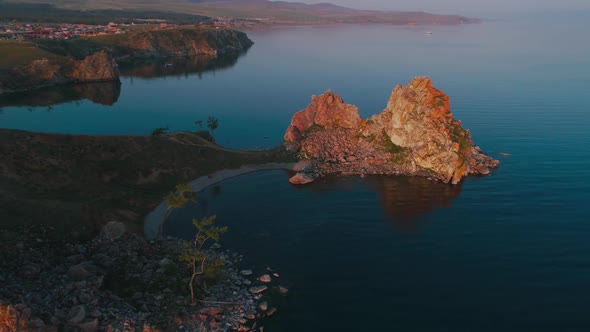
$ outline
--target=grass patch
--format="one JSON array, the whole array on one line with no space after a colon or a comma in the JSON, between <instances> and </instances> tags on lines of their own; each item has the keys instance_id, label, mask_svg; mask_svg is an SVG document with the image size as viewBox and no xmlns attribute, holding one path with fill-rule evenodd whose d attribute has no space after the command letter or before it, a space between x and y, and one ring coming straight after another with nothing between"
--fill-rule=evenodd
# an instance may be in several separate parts
<instances>
[{"instance_id":1,"label":"grass patch","mask_svg":"<svg viewBox=\"0 0 590 332\"><path fill-rule=\"evenodd\" d=\"M376 140L376 135L374 134L372 134L366 137L367 141L371 142L369 143L374 143Z\"/></svg>"},{"instance_id":2,"label":"grass patch","mask_svg":"<svg viewBox=\"0 0 590 332\"><path fill-rule=\"evenodd\" d=\"M460 147L459 149L460 151L470 147L471 145L471 141L468 134L464 134L465 132L459 125L455 124L454 124L450 132L451 140L454 142L459 143Z\"/></svg>"},{"instance_id":3,"label":"grass patch","mask_svg":"<svg viewBox=\"0 0 590 332\"><path fill-rule=\"evenodd\" d=\"M440 107L445 105L445 97L447 97L443 94L442 94L434 97L435 101L436 100L438 101L432 106L435 107Z\"/></svg>"},{"instance_id":4,"label":"grass patch","mask_svg":"<svg viewBox=\"0 0 590 332\"><path fill-rule=\"evenodd\" d=\"M40 48L37 45L30 42L24 42L9 40L0 41L0 70L8 70L18 66L27 64L35 60L46 58L50 60L67 60L63 57Z\"/></svg>"},{"instance_id":5,"label":"grass patch","mask_svg":"<svg viewBox=\"0 0 590 332\"><path fill-rule=\"evenodd\" d=\"M468 152L471 146L471 142L470 135L466 131L462 129L460 125L454 123L450 131L450 137L452 141L459 144L459 149L458 153L461 160L462 161L461 166L463 166L467 161Z\"/></svg>"},{"instance_id":6,"label":"grass patch","mask_svg":"<svg viewBox=\"0 0 590 332\"><path fill-rule=\"evenodd\" d=\"M388 153L396 154L400 153L404 151L404 148L393 143L387 134L385 130L386 129L382 129L382 134L378 143L382 147L385 152L390 152Z\"/></svg>"},{"instance_id":7,"label":"grass patch","mask_svg":"<svg viewBox=\"0 0 590 332\"><path fill-rule=\"evenodd\" d=\"M305 132L306 136L307 135L320 131L324 130L324 127L316 123L313 123Z\"/></svg>"}]
</instances>

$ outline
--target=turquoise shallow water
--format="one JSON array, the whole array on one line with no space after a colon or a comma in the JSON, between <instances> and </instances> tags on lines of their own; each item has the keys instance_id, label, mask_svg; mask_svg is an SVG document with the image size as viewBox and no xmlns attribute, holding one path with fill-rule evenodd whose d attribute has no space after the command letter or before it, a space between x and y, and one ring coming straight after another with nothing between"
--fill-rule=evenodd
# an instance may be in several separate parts
<instances>
[{"instance_id":1,"label":"turquoise shallow water","mask_svg":"<svg viewBox=\"0 0 590 332\"><path fill-rule=\"evenodd\" d=\"M278 145L293 113L307 106L311 96L332 88L368 116L382 110L395 83L406 83L415 75L430 75L436 86L450 95L453 114L472 132L475 142L503 163L490 177L472 178L455 187L409 178L382 177L327 179L299 189L288 185L287 174L280 171L256 173L229 180L204 192L199 203L175 213L165 232L183 237L190 233L190 218L217 213L219 223L231 227L222 244L243 253L257 272L272 265L292 291L285 299L273 299L281 312L266 324L273 331L380 330L427 331L590 331L587 310L590 300L590 120L588 92L590 84L590 44L586 42L590 18L583 15L540 21L533 19L450 27L406 28L381 26L305 27L249 33L256 45L234 64L214 70L150 79L124 77L117 102L112 106L99 105L87 100L56 105L52 109L5 107L0 115L1 127L57 132L105 134L147 134L154 128L168 125L173 130L193 129L193 121L215 114L222 123L215 136L221 144L242 148ZM424 30L433 30L433 36L424 36Z\"/></svg>"}]
</instances>

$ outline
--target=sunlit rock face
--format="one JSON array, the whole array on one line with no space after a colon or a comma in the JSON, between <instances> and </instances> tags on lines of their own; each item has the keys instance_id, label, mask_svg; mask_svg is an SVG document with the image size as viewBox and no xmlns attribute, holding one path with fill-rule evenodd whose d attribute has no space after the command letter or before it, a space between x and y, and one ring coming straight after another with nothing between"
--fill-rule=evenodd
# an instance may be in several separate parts
<instances>
[{"instance_id":1,"label":"sunlit rock face","mask_svg":"<svg viewBox=\"0 0 590 332\"><path fill-rule=\"evenodd\" d=\"M94 53L79 61L71 59L53 60L43 59L35 60L26 65L19 66L0 75L0 94L6 94L27 91L69 83L73 83L119 81L119 75L118 66L112 54L103 50Z\"/></svg>"},{"instance_id":2,"label":"sunlit rock face","mask_svg":"<svg viewBox=\"0 0 590 332\"><path fill-rule=\"evenodd\" d=\"M300 159L314 160L314 172L318 175L336 173L348 175L355 174L398 174L427 176L445 182L457 183L468 174L489 174L491 168L497 167L499 162L484 154L472 141L470 132L462 128L460 121L454 120L450 109L449 96L434 87L429 77L416 77L408 85L395 87L384 110L370 118L365 120L360 118L357 107L345 103L341 97L329 91L320 96L314 96L310 105L305 109L295 114L284 138L287 149L297 153Z\"/></svg>"},{"instance_id":3,"label":"sunlit rock face","mask_svg":"<svg viewBox=\"0 0 590 332\"><path fill-rule=\"evenodd\" d=\"M74 69L71 75L72 79L79 82L100 82L118 80L119 76L118 66L116 61L112 55L103 50L88 56L83 60L75 64Z\"/></svg>"}]
</instances>

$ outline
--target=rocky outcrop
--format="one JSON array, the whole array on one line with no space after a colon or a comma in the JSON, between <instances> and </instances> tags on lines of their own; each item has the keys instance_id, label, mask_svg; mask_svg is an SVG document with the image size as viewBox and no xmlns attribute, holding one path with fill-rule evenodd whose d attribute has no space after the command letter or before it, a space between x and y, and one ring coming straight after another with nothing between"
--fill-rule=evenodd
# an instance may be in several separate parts
<instances>
[{"instance_id":1,"label":"rocky outcrop","mask_svg":"<svg viewBox=\"0 0 590 332\"><path fill-rule=\"evenodd\" d=\"M26 65L5 71L0 71L0 95L33 90L41 88L75 82L101 82L118 80L119 74L118 61L129 63L139 59L167 59L173 57L200 57L195 66L199 69L217 65L230 66L234 64L238 56L254 44L245 33L233 30L216 30L189 28L142 31L122 34L100 36L86 39L82 42L78 39L58 44L51 44L51 48L66 56L57 55L51 59L37 59ZM168 74L175 69L167 69Z\"/></svg>"},{"instance_id":2,"label":"rocky outcrop","mask_svg":"<svg viewBox=\"0 0 590 332\"><path fill-rule=\"evenodd\" d=\"M118 81L119 77L118 67L116 62L111 54L102 50L85 57L82 61L75 61L70 59L56 60L41 59L33 61L27 65L20 66L0 75L0 94L5 93L5 94L33 90L41 88L72 83Z\"/></svg>"},{"instance_id":3,"label":"rocky outcrop","mask_svg":"<svg viewBox=\"0 0 590 332\"><path fill-rule=\"evenodd\" d=\"M357 128L362 121L357 108L352 105L345 104L341 97L328 91L320 97L313 96L311 104L306 109L295 114L289 127L285 135L285 141L288 145L289 150L299 150L300 144L306 133L324 129L333 129L337 128L352 129Z\"/></svg>"},{"instance_id":4,"label":"rocky outcrop","mask_svg":"<svg viewBox=\"0 0 590 332\"><path fill-rule=\"evenodd\" d=\"M84 60L77 62L70 77L77 82L100 82L118 80L119 76L118 66L117 63L111 54L103 50L102 50L88 56Z\"/></svg>"},{"instance_id":5,"label":"rocky outcrop","mask_svg":"<svg viewBox=\"0 0 590 332\"><path fill-rule=\"evenodd\" d=\"M169 57L176 56L209 56L215 57L223 55L239 53L246 50L254 44L243 32L232 30L175 29L169 30L156 30L127 33L119 36L115 46L111 46L112 43L102 43L101 39L90 39L101 47L108 47L111 52L118 58Z\"/></svg>"},{"instance_id":6,"label":"rocky outcrop","mask_svg":"<svg viewBox=\"0 0 590 332\"><path fill-rule=\"evenodd\" d=\"M408 85L395 87L385 109L380 113L366 120L361 119L355 106L345 104L341 98L329 91L319 97L313 97L311 105L294 116L292 122L285 135L285 144L288 150L298 153L299 158L314 160L314 175L334 174L391 174L420 175L455 184L469 174L489 174L491 168L497 167L499 162L486 155L472 142L470 132L462 128L460 121L454 120L450 108L449 97L443 92L433 87L429 77L416 77Z\"/></svg>"}]
</instances>

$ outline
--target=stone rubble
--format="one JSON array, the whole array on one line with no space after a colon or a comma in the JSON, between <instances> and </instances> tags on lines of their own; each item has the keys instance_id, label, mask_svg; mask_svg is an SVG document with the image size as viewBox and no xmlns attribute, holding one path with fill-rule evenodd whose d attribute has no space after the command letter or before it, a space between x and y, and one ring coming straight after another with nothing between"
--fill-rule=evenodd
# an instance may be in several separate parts
<instances>
[{"instance_id":1,"label":"stone rubble","mask_svg":"<svg viewBox=\"0 0 590 332\"><path fill-rule=\"evenodd\" d=\"M0 331L12 331L19 325L21 331L168 331L173 330L196 331L261 331L260 320L273 314L267 300L261 297L269 286L258 285L247 288L253 282L245 277L253 276L252 270L239 270L243 256L228 251L210 250L208 254L212 262L222 258L224 267L203 276L196 298L200 300L195 305L191 304L188 288L189 270L177 259L184 248L183 242L172 238L149 242L136 235L127 233L119 234L122 225L109 224L96 238L84 241L60 239L46 234L59 232L39 226L41 231L23 227L20 231L3 232L0 244L0 317L9 319L0 322Z\"/></svg>"}]
</instances>

